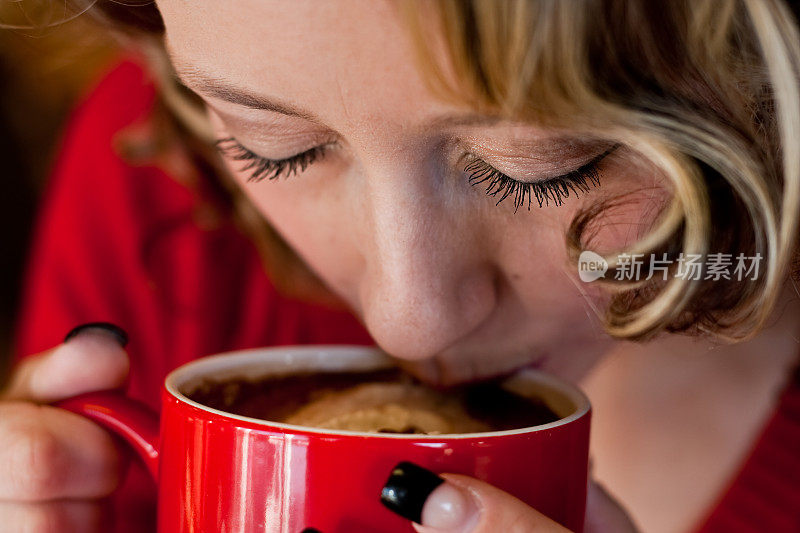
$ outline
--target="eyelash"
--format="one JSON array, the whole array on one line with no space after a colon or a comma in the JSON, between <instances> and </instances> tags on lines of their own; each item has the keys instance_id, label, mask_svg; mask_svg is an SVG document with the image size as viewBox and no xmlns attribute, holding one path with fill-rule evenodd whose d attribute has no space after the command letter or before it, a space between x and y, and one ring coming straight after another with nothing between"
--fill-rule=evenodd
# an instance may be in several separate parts
<instances>
[{"instance_id":1,"label":"eyelash","mask_svg":"<svg viewBox=\"0 0 800 533\"><path fill-rule=\"evenodd\" d=\"M464 171L471 175L468 181L472 187L490 179L485 191L487 195L494 197L505 191L497 202L496 207L513 192L515 212L523 205L527 195L529 211L532 197L537 199L539 207L549 206L551 201L557 206L561 206L564 199L569 197L571 192L579 197L578 191L588 193L591 187L599 187L599 162L620 146L616 144L580 167L563 175L536 182L521 182L504 174L476 156L470 154L474 159L464 167ZM224 155L235 161L245 161L249 162L239 171L252 170L246 182L259 182L265 179L274 180L283 175L287 177L301 173L313 163L324 156L329 144L320 145L288 158L278 160L268 159L256 154L242 145L233 136L216 140L215 146Z\"/></svg>"},{"instance_id":2,"label":"eyelash","mask_svg":"<svg viewBox=\"0 0 800 533\"><path fill-rule=\"evenodd\" d=\"M227 137L216 141L215 146L222 154L235 161L247 161L248 163L239 170L242 171L250 170L252 174L248 177L247 182L259 182L265 179L274 180L283 175L287 178L305 171L310 165L324 156L329 144L320 145L288 158L278 160L268 159L256 154L242 145L234 137Z\"/></svg>"},{"instance_id":3,"label":"eyelash","mask_svg":"<svg viewBox=\"0 0 800 533\"><path fill-rule=\"evenodd\" d=\"M557 206L562 206L564 199L569 197L571 192L578 198L579 192L588 193L591 187L600 187L599 162L620 146L616 144L580 167L565 174L536 182L522 182L508 176L477 157L466 165L464 169L470 176L468 182L473 186L491 179L484 193L495 198L499 193L504 192L495 205L497 205L513 193L514 199L515 213L525 202L525 196L528 198L527 209L530 210L532 196L536 198L539 207L549 206L551 201Z\"/></svg>"}]
</instances>

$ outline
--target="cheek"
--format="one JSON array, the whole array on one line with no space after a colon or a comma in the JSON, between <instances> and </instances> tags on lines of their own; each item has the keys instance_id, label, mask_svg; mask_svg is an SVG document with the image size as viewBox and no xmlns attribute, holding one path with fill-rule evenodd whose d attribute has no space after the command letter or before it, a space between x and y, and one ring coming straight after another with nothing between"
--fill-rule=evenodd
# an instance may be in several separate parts
<instances>
[{"instance_id":1,"label":"cheek","mask_svg":"<svg viewBox=\"0 0 800 533\"><path fill-rule=\"evenodd\" d=\"M502 232L501 245L497 251L497 259L510 285L510 292L521 300L527 314L536 320L530 321L532 326L551 330L560 330L564 327L574 327L576 321L586 322L586 306L599 306L604 295L597 287L580 281L576 267L569 259L566 243L567 230L576 210L562 207L543 210L537 219L526 225Z\"/></svg>"},{"instance_id":2,"label":"cheek","mask_svg":"<svg viewBox=\"0 0 800 533\"><path fill-rule=\"evenodd\" d=\"M241 165L225 161L241 189L255 207L288 244L325 283L341 296L353 301L359 274L363 269L363 261L358 249L353 242L348 209L341 203L338 195L317 183L311 184L316 170L308 170L300 176L282 177L277 180L247 183L248 174L237 170Z\"/></svg>"},{"instance_id":3,"label":"cheek","mask_svg":"<svg viewBox=\"0 0 800 533\"><path fill-rule=\"evenodd\" d=\"M340 196L335 189L335 180L330 179L331 169L313 166L300 175L296 175L258 182L248 182L250 172L241 170L246 164L223 158L223 162L243 193L261 214L303 260L330 286L342 294L349 293L360 264L360 259L349 238L347 217L341 216L345 206L341 205ZM213 111L208 110L207 115L218 139L230 136L222 120Z\"/></svg>"},{"instance_id":4,"label":"cheek","mask_svg":"<svg viewBox=\"0 0 800 533\"><path fill-rule=\"evenodd\" d=\"M580 279L577 265L570 260L567 247L567 237L572 223L582 212L591 212L602 206L608 206L595 217L583 235L583 248L601 253L615 253L626 249L649 232L671 197L668 187L652 168L632 166L630 170L609 173L602 187L577 202L566 202L560 207L532 210L530 214L498 221L492 232L499 244L495 253L509 283L511 294L520 299L532 328L539 330L536 335L565 338L578 337L602 331L601 318L612 296L600 283L585 282Z\"/></svg>"}]
</instances>

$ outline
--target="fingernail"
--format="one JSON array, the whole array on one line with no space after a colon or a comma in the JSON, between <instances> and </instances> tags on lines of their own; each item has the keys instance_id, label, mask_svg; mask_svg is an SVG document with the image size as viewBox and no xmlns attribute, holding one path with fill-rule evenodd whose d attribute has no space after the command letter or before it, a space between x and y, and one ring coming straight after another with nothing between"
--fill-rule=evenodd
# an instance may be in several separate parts
<instances>
[{"instance_id":1,"label":"fingernail","mask_svg":"<svg viewBox=\"0 0 800 533\"><path fill-rule=\"evenodd\" d=\"M460 488L446 481L434 489L425 502L421 514L422 520L421 524L428 527L445 531L456 531L463 532L472 530L477 523L478 513L473 497Z\"/></svg>"},{"instance_id":2,"label":"fingernail","mask_svg":"<svg viewBox=\"0 0 800 533\"><path fill-rule=\"evenodd\" d=\"M109 333L113 336L122 347L126 346L128 342L128 336L124 329L111 323L105 322L90 322L78 326L69 331L63 340L66 342L80 334L91 329L100 329Z\"/></svg>"},{"instance_id":3,"label":"fingernail","mask_svg":"<svg viewBox=\"0 0 800 533\"><path fill-rule=\"evenodd\" d=\"M381 492L381 503L397 514L414 522L421 524L423 507L427 498L444 480L433 472L409 462L401 462L395 466Z\"/></svg>"},{"instance_id":4,"label":"fingernail","mask_svg":"<svg viewBox=\"0 0 800 533\"><path fill-rule=\"evenodd\" d=\"M397 514L418 524L437 529L448 530L463 530L476 520L477 508L471 496L427 469L409 462L402 462L395 466L381 493L381 501L388 508Z\"/></svg>"}]
</instances>

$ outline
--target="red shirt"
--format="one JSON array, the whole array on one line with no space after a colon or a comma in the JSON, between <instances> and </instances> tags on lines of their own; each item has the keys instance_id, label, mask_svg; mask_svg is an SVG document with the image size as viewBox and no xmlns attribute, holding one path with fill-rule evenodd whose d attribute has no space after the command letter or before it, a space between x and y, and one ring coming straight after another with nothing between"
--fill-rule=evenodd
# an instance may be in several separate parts
<instances>
[{"instance_id":1,"label":"red shirt","mask_svg":"<svg viewBox=\"0 0 800 533\"><path fill-rule=\"evenodd\" d=\"M72 327L85 322L106 321L121 325L128 333L131 364L128 393L157 410L161 383L171 369L199 357L225 351L272 345L322 343L374 344L372 338L349 312L288 299L279 294L266 275L255 247L228 219L212 230L194 215L201 201L213 202L209 187L189 187L157 166L131 166L114 149L117 131L150 119L156 98L155 86L136 63L125 60L109 71L70 119L40 211L26 273L15 351L18 358L57 346ZM121 531L154 531L154 486L138 462L134 462L124 486L114 498Z\"/></svg>"},{"instance_id":2,"label":"red shirt","mask_svg":"<svg viewBox=\"0 0 800 533\"><path fill-rule=\"evenodd\" d=\"M209 230L194 215L199 204L210 199L208 189L189 187L157 166L135 166L127 163L114 151L115 135L122 129L151 119L157 91L142 68L132 61L123 61L112 68L75 112L68 125L48 189L42 203L26 275L16 348L17 357L33 354L57 345L72 326L91 321L110 321L128 330L131 367L129 394L157 409L161 381L170 370L188 361L211 353L269 345L313 343L374 344L358 320L347 312L288 299L279 294L266 275L253 244L228 220ZM741 473L699 532L800 531L800 384L796 379L784 394L784 398ZM154 531L154 486L137 461L114 499L117 531Z\"/></svg>"}]
</instances>

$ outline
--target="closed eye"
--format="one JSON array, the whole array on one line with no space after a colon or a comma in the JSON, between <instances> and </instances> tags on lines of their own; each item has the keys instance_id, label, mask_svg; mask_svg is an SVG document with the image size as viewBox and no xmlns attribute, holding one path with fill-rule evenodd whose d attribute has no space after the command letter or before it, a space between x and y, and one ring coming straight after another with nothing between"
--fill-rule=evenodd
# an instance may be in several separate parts
<instances>
[{"instance_id":1,"label":"closed eye","mask_svg":"<svg viewBox=\"0 0 800 533\"><path fill-rule=\"evenodd\" d=\"M564 200L572 196L579 198L581 194L589 192L591 188L600 186L599 163L621 145L615 144L586 163L568 173L533 182L525 182L512 178L473 154L466 154L467 162L463 170L469 175L468 181L472 186L487 182L485 192L488 196L499 197L496 206L513 194L515 213L525 204L529 211L534 197L539 207L563 205ZM235 161L240 161L246 163L238 170L250 172L247 182L259 182L265 179L274 180L282 176L286 178L303 172L312 164L322 158L333 143L328 143L316 146L290 157L282 159L269 159L254 153L231 136L217 140L215 144L218 150L225 156Z\"/></svg>"},{"instance_id":2,"label":"closed eye","mask_svg":"<svg viewBox=\"0 0 800 533\"><path fill-rule=\"evenodd\" d=\"M307 169L310 165L324 156L327 149L332 143L319 145L290 157L282 159L268 159L253 152L241 144L234 137L227 137L216 141L215 146L223 155L235 161L246 162L239 170L251 172L246 182L258 182L265 179L274 180L282 176L287 178L293 175L301 173Z\"/></svg>"},{"instance_id":3,"label":"closed eye","mask_svg":"<svg viewBox=\"0 0 800 533\"><path fill-rule=\"evenodd\" d=\"M561 175L533 182L525 182L517 180L508 176L473 154L466 155L468 160L464 170L469 176L469 183L474 186L489 181L484 192L488 195L494 197L500 196L495 205L499 205L502 201L513 194L515 211L527 203L527 210L531 210L532 198L536 199L539 207L563 205L564 200L572 196L578 198L583 193L588 193L591 188L600 186L600 178L599 165L602 160L618 148L621 144L616 144L576 169Z\"/></svg>"}]
</instances>

